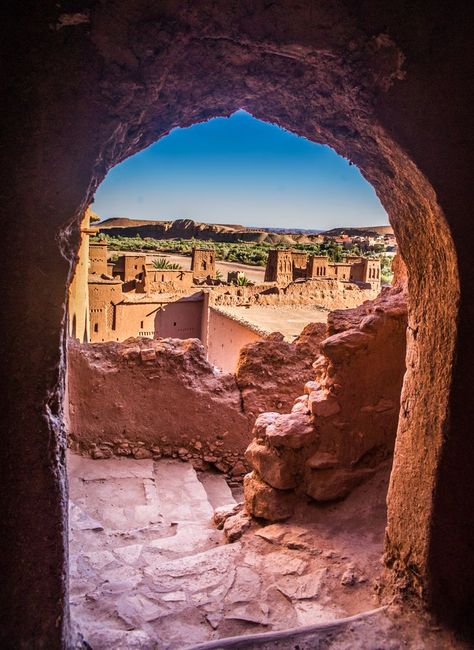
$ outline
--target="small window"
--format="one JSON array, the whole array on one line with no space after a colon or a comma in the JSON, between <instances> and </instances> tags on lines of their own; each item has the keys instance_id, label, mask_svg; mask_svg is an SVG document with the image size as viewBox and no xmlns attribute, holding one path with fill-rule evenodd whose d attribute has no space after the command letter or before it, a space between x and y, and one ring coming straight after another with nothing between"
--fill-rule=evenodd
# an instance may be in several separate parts
<instances>
[{"instance_id":1,"label":"small window","mask_svg":"<svg viewBox=\"0 0 474 650\"><path fill-rule=\"evenodd\" d=\"M144 321L141 321L140 324L140 328L143 329L144 327Z\"/></svg>"},{"instance_id":2,"label":"small window","mask_svg":"<svg viewBox=\"0 0 474 650\"><path fill-rule=\"evenodd\" d=\"M98 323L95 323L94 326L94 332L98 332Z\"/></svg>"},{"instance_id":3,"label":"small window","mask_svg":"<svg viewBox=\"0 0 474 650\"><path fill-rule=\"evenodd\" d=\"M173 326L176 326L178 324L175 322L174 321Z\"/></svg>"}]
</instances>

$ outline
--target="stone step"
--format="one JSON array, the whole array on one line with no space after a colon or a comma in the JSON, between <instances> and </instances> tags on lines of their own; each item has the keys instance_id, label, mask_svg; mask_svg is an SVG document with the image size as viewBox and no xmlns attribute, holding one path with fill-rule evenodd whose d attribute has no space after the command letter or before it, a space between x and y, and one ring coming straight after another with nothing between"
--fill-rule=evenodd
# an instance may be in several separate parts
<instances>
[{"instance_id":1,"label":"stone step","mask_svg":"<svg viewBox=\"0 0 474 650\"><path fill-rule=\"evenodd\" d=\"M213 509L215 510L220 507L229 506L234 506L236 502L229 487L225 478L222 474L215 474L200 472L197 477L203 485L207 494L207 497Z\"/></svg>"},{"instance_id":2,"label":"stone step","mask_svg":"<svg viewBox=\"0 0 474 650\"><path fill-rule=\"evenodd\" d=\"M162 523L161 506L156 487L153 461L119 458L95 460L74 454L68 454L68 470L71 500L74 504L71 519L71 526L84 530L92 525L88 518L95 521L98 525L118 531L128 531L146 528Z\"/></svg>"},{"instance_id":3,"label":"stone step","mask_svg":"<svg viewBox=\"0 0 474 650\"><path fill-rule=\"evenodd\" d=\"M214 510L209 501L205 488L198 478L195 470L190 463L174 460L163 459L155 463L155 482L159 497L161 514L165 520L172 524L187 522L199 523L210 526Z\"/></svg>"}]
</instances>

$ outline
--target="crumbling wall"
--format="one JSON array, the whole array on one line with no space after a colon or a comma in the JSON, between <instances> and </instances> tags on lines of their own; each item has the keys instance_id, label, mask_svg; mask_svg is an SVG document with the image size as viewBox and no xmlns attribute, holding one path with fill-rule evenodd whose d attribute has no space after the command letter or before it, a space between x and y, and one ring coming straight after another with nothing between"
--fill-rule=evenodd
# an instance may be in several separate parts
<instances>
[{"instance_id":1,"label":"crumbling wall","mask_svg":"<svg viewBox=\"0 0 474 650\"><path fill-rule=\"evenodd\" d=\"M275 411L283 414L290 409L294 400L301 392L302 388L314 375L313 362L319 354L320 341L326 337L327 325L322 323L309 323L292 343L285 341L283 335L277 332L268 335L261 340L243 347L240 351L236 372L236 381L241 393L245 411L252 425L259 414L266 411Z\"/></svg>"},{"instance_id":2,"label":"crumbling wall","mask_svg":"<svg viewBox=\"0 0 474 650\"><path fill-rule=\"evenodd\" d=\"M400 402L400 395L405 366L407 315L406 295L402 284L382 292L377 300L368 302L353 310L334 312L328 319L330 336L320 343L321 354L314 363L315 377L305 385L305 394L297 398L289 414L267 412L258 416L254 429L254 438L245 456L254 469L244 480L247 509L255 516L270 520L284 519L292 513L297 494L303 494L321 502L343 498L359 483L372 474L377 464L392 454L396 435Z\"/></svg>"},{"instance_id":3,"label":"crumbling wall","mask_svg":"<svg viewBox=\"0 0 474 650\"><path fill-rule=\"evenodd\" d=\"M244 452L252 437L252 428L256 415L270 408L283 412L300 392L303 385L313 374L311 364L318 354L324 324L308 325L294 344L281 340L281 335L271 335L259 341L246 345L241 351L237 375L216 372L206 358L204 347L199 340L131 338L121 343L82 344L69 340L68 354L69 443L73 449L96 458L122 455L143 458L177 457L191 461L198 469L211 465L236 477L245 473Z\"/></svg>"},{"instance_id":4,"label":"crumbling wall","mask_svg":"<svg viewBox=\"0 0 474 650\"><path fill-rule=\"evenodd\" d=\"M206 360L204 348L198 339L131 339L121 343L105 343L98 345L79 344L70 340L68 350L69 435L71 447L98 458L122 455L143 458L169 456L192 460L198 468L211 462L224 471L232 469L241 458L249 437L249 424L242 408L239 390L232 375L217 374Z\"/></svg>"},{"instance_id":5,"label":"crumbling wall","mask_svg":"<svg viewBox=\"0 0 474 650\"><path fill-rule=\"evenodd\" d=\"M214 287L210 295L210 304L218 306L265 305L271 306L286 305L317 305L329 309L346 309L355 307L367 300L372 300L378 296L380 289L349 282L341 282L335 279L310 279L306 281L291 282L285 287L279 286L275 283L270 283L239 287L222 285Z\"/></svg>"}]
</instances>

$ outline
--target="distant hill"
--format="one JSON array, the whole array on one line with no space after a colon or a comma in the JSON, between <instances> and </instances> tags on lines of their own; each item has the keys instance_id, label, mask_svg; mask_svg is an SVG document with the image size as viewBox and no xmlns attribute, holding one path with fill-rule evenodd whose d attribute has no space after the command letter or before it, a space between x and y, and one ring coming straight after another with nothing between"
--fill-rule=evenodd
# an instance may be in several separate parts
<instances>
[{"instance_id":1,"label":"distant hill","mask_svg":"<svg viewBox=\"0 0 474 650\"><path fill-rule=\"evenodd\" d=\"M160 221L138 220L126 218L111 218L103 221L97 225L99 231L114 236L134 237L139 236L143 238L148 237L156 239L190 239L209 240L219 242L235 243L241 241L252 243L268 243L274 245L283 243L290 245L297 243L310 243L317 240L318 236L312 231L301 231L274 230L263 228L250 228L235 224L231 225L225 224L210 224L199 222L189 219L180 219L172 221Z\"/></svg>"},{"instance_id":2,"label":"distant hill","mask_svg":"<svg viewBox=\"0 0 474 650\"><path fill-rule=\"evenodd\" d=\"M298 243L305 243L309 244L319 240L319 234L331 237L337 237L343 235L367 237L394 233L391 226L373 226L361 228L346 227L333 229L325 231L315 230L247 227L237 224L210 224L189 219L165 220L142 220L119 217L107 219L97 224L99 230L112 236L134 237L139 236L143 238L148 237L156 239L188 239L209 240L219 242L235 243L241 241L252 243L267 243L272 245L283 244L292 245Z\"/></svg>"},{"instance_id":3,"label":"distant hill","mask_svg":"<svg viewBox=\"0 0 474 650\"><path fill-rule=\"evenodd\" d=\"M343 235L347 235L351 237L358 236L364 237L371 236L393 234L393 228L389 225L385 225L383 226L378 226L356 227L358 228L350 227L335 228L322 232L323 235L331 237L337 237Z\"/></svg>"}]
</instances>

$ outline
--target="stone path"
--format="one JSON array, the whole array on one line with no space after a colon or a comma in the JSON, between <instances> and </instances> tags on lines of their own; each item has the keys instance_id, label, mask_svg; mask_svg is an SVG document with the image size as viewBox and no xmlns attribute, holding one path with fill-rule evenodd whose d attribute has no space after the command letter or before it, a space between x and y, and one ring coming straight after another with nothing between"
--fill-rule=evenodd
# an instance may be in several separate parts
<instances>
[{"instance_id":1,"label":"stone path","mask_svg":"<svg viewBox=\"0 0 474 650\"><path fill-rule=\"evenodd\" d=\"M322 611L321 604L316 601L323 573L308 575L311 562L301 551L275 547L252 533L252 544L242 541L226 545L223 533L212 524L213 509L236 503L222 475L204 474L201 482L190 464L172 460L161 461L120 459L93 460L71 455L69 461L71 504L71 614L84 637L94 650L128 648L183 648L194 643L218 637L296 625L336 616L336 612Z\"/></svg>"},{"instance_id":2,"label":"stone path","mask_svg":"<svg viewBox=\"0 0 474 650\"><path fill-rule=\"evenodd\" d=\"M353 493L345 502L326 507L303 506L289 522L264 526L254 524L239 541L227 545L223 533L212 524L214 509L236 503L222 475L203 473L198 476L190 464L175 460L139 460L123 459L93 460L71 454L68 460L71 503L70 586L72 622L93 650L183 650L204 641L245 634L253 634L327 622L374 608L379 604L372 590L379 571L385 516L384 504L388 472L383 472ZM429 630L383 614L376 619L329 635L331 640L319 638L321 647L313 636L263 644L262 648L328 648L353 650L365 638L367 648L444 648L453 646L441 643ZM406 629L414 630L407 642Z\"/></svg>"}]
</instances>

